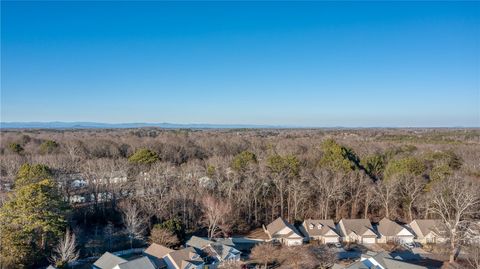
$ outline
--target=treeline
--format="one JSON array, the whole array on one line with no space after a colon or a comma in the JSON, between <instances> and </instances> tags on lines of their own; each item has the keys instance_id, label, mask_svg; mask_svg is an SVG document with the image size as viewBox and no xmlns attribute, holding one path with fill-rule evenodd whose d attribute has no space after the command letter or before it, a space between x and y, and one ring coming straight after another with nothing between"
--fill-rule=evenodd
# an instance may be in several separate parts
<instances>
[{"instance_id":1,"label":"treeline","mask_svg":"<svg viewBox=\"0 0 480 269\"><path fill-rule=\"evenodd\" d=\"M30 259L25 266L46 260L49 255L49 237L53 243L61 237L66 226L72 227L83 247L82 255L90 255L142 243L142 236L135 236L137 242L115 239L114 235L132 238L135 231L129 230L125 222L125 208L135 208L137 218L147 219L144 236L157 224L165 226L181 240L189 233L193 232L211 236L244 234L281 216L292 222L308 218L369 218L375 221L384 216L406 222L414 218L438 218L437 205L433 203L436 190L446 182L455 180L478 186L480 175L480 130L385 130L377 129L355 130L185 130L133 129L124 130L30 131L2 131L1 158L2 214L15 211L13 204L22 199L32 199L24 188L41 188L51 195L63 197L54 208L62 208L60 202L71 201L61 212L63 224L55 232L36 227L18 236L26 240L33 246L43 248L43 254ZM16 239L5 238L2 225L1 250ZM71 184L81 179L89 183L86 187L77 187ZM71 198L79 195L87 198L84 202L73 203ZM479 218L477 211L461 218ZM39 229L50 236L36 238L43 233Z\"/></svg>"}]
</instances>

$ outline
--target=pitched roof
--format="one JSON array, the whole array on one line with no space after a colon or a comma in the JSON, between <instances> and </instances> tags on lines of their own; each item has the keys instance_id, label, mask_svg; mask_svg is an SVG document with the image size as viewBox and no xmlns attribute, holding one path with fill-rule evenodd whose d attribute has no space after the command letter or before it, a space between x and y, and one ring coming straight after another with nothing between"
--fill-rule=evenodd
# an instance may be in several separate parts
<instances>
[{"instance_id":1,"label":"pitched roof","mask_svg":"<svg viewBox=\"0 0 480 269\"><path fill-rule=\"evenodd\" d=\"M118 267L121 269L155 269L155 267L150 260L146 257L141 257L130 261L119 264Z\"/></svg>"},{"instance_id":2,"label":"pitched roof","mask_svg":"<svg viewBox=\"0 0 480 269\"><path fill-rule=\"evenodd\" d=\"M95 267L102 269L112 269L119 264L126 262L128 262L126 260L113 254L109 252L105 252L94 264Z\"/></svg>"},{"instance_id":3,"label":"pitched roof","mask_svg":"<svg viewBox=\"0 0 480 269\"><path fill-rule=\"evenodd\" d=\"M186 243L186 245L200 249L210 244L214 243L214 242L202 237L192 236Z\"/></svg>"},{"instance_id":4,"label":"pitched roof","mask_svg":"<svg viewBox=\"0 0 480 269\"><path fill-rule=\"evenodd\" d=\"M362 235L369 231L369 230L373 232L373 228L369 219L343 219L339 222L342 222L347 233L348 235L349 233L353 232L358 235Z\"/></svg>"},{"instance_id":5,"label":"pitched roof","mask_svg":"<svg viewBox=\"0 0 480 269\"><path fill-rule=\"evenodd\" d=\"M161 245L154 243L153 243L143 252L145 253L152 256L160 259L161 258L162 258L169 253L175 251L171 249Z\"/></svg>"},{"instance_id":6,"label":"pitched roof","mask_svg":"<svg viewBox=\"0 0 480 269\"><path fill-rule=\"evenodd\" d=\"M405 228L397 223L386 218L383 218L378 224L377 228L380 235L385 236L395 236L397 235Z\"/></svg>"},{"instance_id":7,"label":"pitched roof","mask_svg":"<svg viewBox=\"0 0 480 269\"><path fill-rule=\"evenodd\" d=\"M228 256L230 254L237 255L235 254L240 254L240 251L236 249L233 247L219 243L214 242L216 243L211 244L211 246L219 256L220 256L221 260L225 260Z\"/></svg>"},{"instance_id":8,"label":"pitched roof","mask_svg":"<svg viewBox=\"0 0 480 269\"><path fill-rule=\"evenodd\" d=\"M427 269L427 267L417 265L408 263L404 261L395 259L386 252L375 253L370 252L362 255L362 260L353 263L345 267L338 265L333 268L357 269L366 269L379 268L370 260L374 260L377 263L382 267L386 269Z\"/></svg>"},{"instance_id":9,"label":"pitched roof","mask_svg":"<svg viewBox=\"0 0 480 269\"><path fill-rule=\"evenodd\" d=\"M216 241L209 240L205 238L194 236L192 236L186 243L187 246L190 246L202 251L208 256L216 256L219 260L223 260L227 258L227 256L231 253L235 255L241 252L229 244L233 244L233 239L213 239Z\"/></svg>"},{"instance_id":10,"label":"pitched roof","mask_svg":"<svg viewBox=\"0 0 480 269\"><path fill-rule=\"evenodd\" d=\"M271 237L290 237L291 235L295 235L299 237L301 237L301 236L297 229L292 225L284 220L283 218L279 217L271 223L267 225L266 229ZM287 234L274 236L284 228L288 228L292 231Z\"/></svg>"},{"instance_id":11,"label":"pitched roof","mask_svg":"<svg viewBox=\"0 0 480 269\"><path fill-rule=\"evenodd\" d=\"M303 224L302 227L302 233L307 236L322 236L327 234L328 232L333 231L334 234L338 236L338 233L336 232L335 225L333 221L334 220L318 220L306 219Z\"/></svg>"},{"instance_id":12,"label":"pitched roof","mask_svg":"<svg viewBox=\"0 0 480 269\"><path fill-rule=\"evenodd\" d=\"M202 264L203 260L193 247L187 247L187 248L179 250L174 251L168 254L167 257L168 258L179 267L183 268L190 263L195 264Z\"/></svg>"},{"instance_id":13,"label":"pitched roof","mask_svg":"<svg viewBox=\"0 0 480 269\"><path fill-rule=\"evenodd\" d=\"M422 238L429 234L431 231L435 233L438 233L441 226L441 221L436 219L419 219L417 220L413 220L410 224L410 226L413 230L418 238Z\"/></svg>"}]
</instances>

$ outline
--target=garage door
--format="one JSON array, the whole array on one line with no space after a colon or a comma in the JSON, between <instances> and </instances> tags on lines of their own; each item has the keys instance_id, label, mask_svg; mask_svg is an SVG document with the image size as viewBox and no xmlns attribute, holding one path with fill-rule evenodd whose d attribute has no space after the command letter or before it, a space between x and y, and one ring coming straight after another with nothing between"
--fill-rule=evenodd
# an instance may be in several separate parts
<instances>
[{"instance_id":1,"label":"garage door","mask_svg":"<svg viewBox=\"0 0 480 269\"><path fill-rule=\"evenodd\" d=\"M399 241L402 243L412 243L414 241L414 237L411 237L406 236L402 237L399 237Z\"/></svg>"},{"instance_id":2,"label":"garage door","mask_svg":"<svg viewBox=\"0 0 480 269\"><path fill-rule=\"evenodd\" d=\"M371 244L376 243L376 238L374 237L369 238L371 237L364 237L363 239L362 237L362 242L367 244Z\"/></svg>"},{"instance_id":3,"label":"garage door","mask_svg":"<svg viewBox=\"0 0 480 269\"><path fill-rule=\"evenodd\" d=\"M324 243L337 243L338 241L338 237L324 237Z\"/></svg>"}]
</instances>

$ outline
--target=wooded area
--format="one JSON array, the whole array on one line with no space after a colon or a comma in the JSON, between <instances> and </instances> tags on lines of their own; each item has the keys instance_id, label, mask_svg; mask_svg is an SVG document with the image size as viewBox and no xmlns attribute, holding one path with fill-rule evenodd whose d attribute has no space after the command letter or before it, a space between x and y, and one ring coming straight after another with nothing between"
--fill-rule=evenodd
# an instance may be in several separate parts
<instances>
[{"instance_id":1,"label":"wooded area","mask_svg":"<svg viewBox=\"0 0 480 269\"><path fill-rule=\"evenodd\" d=\"M265 129L251 130L167 130L147 128L143 129L35 130L1 130L0 257L4 268L16 263L28 267L45 263L52 255L58 257L58 242L71 240L71 234L64 235L68 228L76 238L82 256L91 256L110 251L143 245L151 234L155 241L170 246L178 245L193 233L210 237L246 234L280 216L293 223L308 218L324 219L365 218L377 221L384 217L404 222L417 218L439 218L452 225L449 236L453 249L461 242L472 220L479 220L480 150L480 129L316 129L282 130Z\"/></svg>"}]
</instances>

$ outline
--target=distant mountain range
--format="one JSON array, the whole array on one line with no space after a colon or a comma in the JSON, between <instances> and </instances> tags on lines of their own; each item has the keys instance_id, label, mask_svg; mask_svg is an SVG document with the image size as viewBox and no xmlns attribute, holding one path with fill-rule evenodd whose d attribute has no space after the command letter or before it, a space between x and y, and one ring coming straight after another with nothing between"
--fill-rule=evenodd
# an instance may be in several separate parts
<instances>
[{"instance_id":1,"label":"distant mountain range","mask_svg":"<svg viewBox=\"0 0 480 269\"><path fill-rule=\"evenodd\" d=\"M96 129L104 129L113 128L117 129L122 128L133 128L152 127L170 129L229 129L252 128L293 128L291 127L282 126L264 125L238 124L187 124L165 123L110 123L88 122L0 122L0 128L3 129Z\"/></svg>"}]
</instances>

